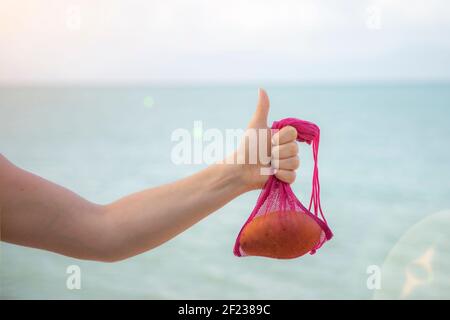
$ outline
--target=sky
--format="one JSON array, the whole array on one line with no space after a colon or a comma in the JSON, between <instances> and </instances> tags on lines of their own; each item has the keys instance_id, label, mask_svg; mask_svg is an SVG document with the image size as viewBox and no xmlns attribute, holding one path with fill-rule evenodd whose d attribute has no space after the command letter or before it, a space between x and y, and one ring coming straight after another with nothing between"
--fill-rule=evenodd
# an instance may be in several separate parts
<instances>
[{"instance_id":1,"label":"sky","mask_svg":"<svg viewBox=\"0 0 450 320\"><path fill-rule=\"evenodd\" d=\"M0 85L112 84L221 83L255 83L397 81L450 81L450 0L344 0L340 1L322 0L150 0L0 0Z\"/></svg>"}]
</instances>

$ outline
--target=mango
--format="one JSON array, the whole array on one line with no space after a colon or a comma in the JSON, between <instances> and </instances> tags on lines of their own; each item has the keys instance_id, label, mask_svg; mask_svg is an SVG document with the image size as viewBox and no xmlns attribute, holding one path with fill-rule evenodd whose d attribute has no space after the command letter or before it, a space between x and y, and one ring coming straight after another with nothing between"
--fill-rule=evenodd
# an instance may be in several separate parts
<instances>
[{"instance_id":1,"label":"mango","mask_svg":"<svg viewBox=\"0 0 450 320\"><path fill-rule=\"evenodd\" d=\"M244 227L240 239L240 244L241 248L247 255L260 256L281 259L290 259L299 257L309 252L319 243L322 230L318 223L309 215L304 213L292 211L278 211L267 213L256 217Z\"/></svg>"}]
</instances>

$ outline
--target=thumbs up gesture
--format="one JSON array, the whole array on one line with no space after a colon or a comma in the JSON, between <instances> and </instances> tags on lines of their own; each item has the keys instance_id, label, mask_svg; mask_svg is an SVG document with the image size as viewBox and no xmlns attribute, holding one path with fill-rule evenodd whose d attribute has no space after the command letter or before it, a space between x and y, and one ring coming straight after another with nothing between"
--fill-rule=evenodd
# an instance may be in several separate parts
<instances>
[{"instance_id":1,"label":"thumbs up gesture","mask_svg":"<svg viewBox=\"0 0 450 320\"><path fill-rule=\"evenodd\" d=\"M239 148L233 156L233 160L242 168L242 177L249 189L257 189L262 188L270 175L274 175L280 180L290 184L294 182L296 177L295 169L298 169L300 162L298 155L298 146L296 141L297 133L296 129L290 126L285 127L277 132L272 132L268 125L268 117L270 106L269 98L265 90L259 88L257 106L254 114L248 125L246 132Z\"/></svg>"}]
</instances>

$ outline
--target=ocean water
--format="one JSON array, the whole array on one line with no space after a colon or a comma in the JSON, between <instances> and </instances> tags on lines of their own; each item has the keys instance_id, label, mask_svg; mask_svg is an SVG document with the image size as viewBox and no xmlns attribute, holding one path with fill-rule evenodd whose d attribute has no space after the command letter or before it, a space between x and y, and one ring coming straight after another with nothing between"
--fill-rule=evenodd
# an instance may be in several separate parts
<instances>
[{"instance_id":1,"label":"ocean water","mask_svg":"<svg viewBox=\"0 0 450 320\"><path fill-rule=\"evenodd\" d=\"M312 86L279 86L267 87L271 100L271 121L286 117L298 117L318 123L322 131L319 162L323 207L335 237L314 255L286 261L253 257L235 258L232 249L236 235L255 204L258 191L241 196L174 239L156 249L124 261L112 264L82 261L39 250L0 243L0 298L40 298L81 299L100 298L159 299L174 298L199 299L262 299L295 299L450 298L450 84ZM19 166L64 186L97 203L107 203L132 192L176 180L201 169L204 165L174 165L171 160L171 133L178 128L193 130L194 121L201 120L204 128L244 128L254 109L258 88L249 86L235 87L208 86L204 87L68 88L0 88L0 152ZM293 189L305 203L309 198L312 166L310 146L300 145L302 163ZM81 269L81 290L68 290L66 268L77 264Z\"/></svg>"}]
</instances>

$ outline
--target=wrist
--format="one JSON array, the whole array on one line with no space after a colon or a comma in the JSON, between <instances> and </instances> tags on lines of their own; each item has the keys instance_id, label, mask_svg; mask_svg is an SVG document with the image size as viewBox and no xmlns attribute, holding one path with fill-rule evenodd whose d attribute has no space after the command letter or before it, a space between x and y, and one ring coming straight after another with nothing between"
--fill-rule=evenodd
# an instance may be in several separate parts
<instances>
[{"instance_id":1,"label":"wrist","mask_svg":"<svg viewBox=\"0 0 450 320\"><path fill-rule=\"evenodd\" d=\"M241 193L243 193L258 189L261 189L265 182L267 177L261 175L260 169L261 169L259 165L252 165L240 163L238 160L239 155L236 151L230 155L221 163L228 178L229 183L234 187Z\"/></svg>"},{"instance_id":2,"label":"wrist","mask_svg":"<svg viewBox=\"0 0 450 320\"><path fill-rule=\"evenodd\" d=\"M238 162L237 159L238 156L236 152L231 154L218 164L221 169L221 173L222 179L229 187L234 189L238 194L241 194L252 190L253 189L248 178L248 169L246 165Z\"/></svg>"}]
</instances>

